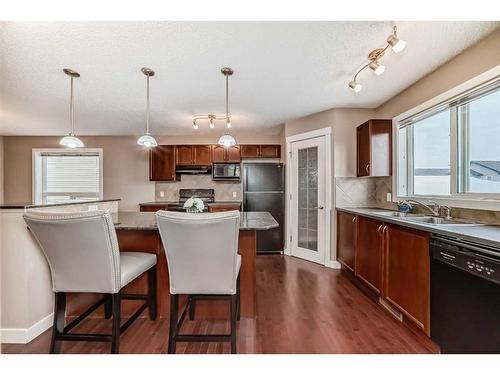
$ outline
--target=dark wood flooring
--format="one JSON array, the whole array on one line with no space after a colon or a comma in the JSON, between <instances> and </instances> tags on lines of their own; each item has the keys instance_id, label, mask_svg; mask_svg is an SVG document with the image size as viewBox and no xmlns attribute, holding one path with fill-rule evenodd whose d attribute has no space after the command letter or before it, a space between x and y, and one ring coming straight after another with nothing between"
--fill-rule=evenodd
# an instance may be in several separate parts
<instances>
[{"instance_id":1,"label":"dark wood flooring","mask_svg":"<svg viewBox=\"0 0 500 375\"><path fill-rule=\"evenodd\" d=\"M423 338L417 336L364 294L341 272L295 258L278 255L264 255L257 258L257 284L258 302L256 319L242 319L238 324L238 353L429 353L428 344ZM167 348L168 319L151 320L141 317L121 336L120 353L165 353ZM51 331L50 329L28 344L2 344L2 353L48 353ZM228 320L210 321L202 320L186 321L182 331L205 333L222 333L229 330ZM182 343L177 346L177 353L230 353L229 343ZM62 353L109 353L109 343L64 342L62 346ZM95 318L82 323L75 331L104 333L110 330L110 321Z\"/></svg>"}]
</instances>

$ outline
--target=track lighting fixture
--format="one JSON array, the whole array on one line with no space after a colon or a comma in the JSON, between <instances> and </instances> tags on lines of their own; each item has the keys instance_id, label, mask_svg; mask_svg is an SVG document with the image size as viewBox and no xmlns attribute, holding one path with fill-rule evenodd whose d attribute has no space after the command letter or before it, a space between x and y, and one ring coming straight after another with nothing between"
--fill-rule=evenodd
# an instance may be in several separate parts
<instances>
[{"instance_id":1,"label":"track lighting fixture","mask_svg":"<svg viewBox=\"0 0 500 375\"><path fill-rule=\"evenodd\" d=\"M377 75L383 74L385 70L385 65L380 64L379 60L383 57L386 51L389 47L396 53L401 52L406 46L406 42L403 40L398 38L397 33L397 27L394 25L393 32L387 39L387 43L385 47L376 49L370 52L368 56L368 62L358 69L353 78L348 84L348 85L353 91L357 93L362 90L362 85L358 83L357 79L359 74L368 67Z\"/></svg>"}]
</instances>

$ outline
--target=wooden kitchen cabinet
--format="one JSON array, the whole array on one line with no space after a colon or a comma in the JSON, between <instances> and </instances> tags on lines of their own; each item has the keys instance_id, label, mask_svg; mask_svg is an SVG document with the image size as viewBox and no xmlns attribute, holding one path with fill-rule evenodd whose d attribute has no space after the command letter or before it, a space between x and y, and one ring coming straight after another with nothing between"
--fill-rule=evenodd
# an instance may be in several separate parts
<instances>
[{"instance_id":1,"label":"wooden kitchen cabinet","mask_svg":"<svg viewBox=\"0 0 500 375\"><path fill-rule=\"evenodd\" d=\"M337 260L349 270L354 271L355 265L355 259L357 216L345 212L337 211Z\"/></svg>"},{"instance_id":2,"label":"wooden kitchen cabinet","mask_svg":"<svg viewBox=\"0 0 500 375\"><path fill-rule=\"evenodd\" d=\"M240 163L241 159L240 150L240 146L233 146L229 148L226 148L220 145L212 145L212 159L213 163Z\"/></svg>"},{"instance_id":3,"label":"wooden kitchen cabinet","mask_svg":"<svg viewBox=\"0 0 500 375\"><path fill-rule=\"evenodd\" d=\"M177 145L176 147L175 145L176 153L176 164L179 165L192 165L193 163L193 146L191 145Z\"/></svg>"},{"instance_id":4,"label":"wooden kitchen cabinet","mask_svg":"<svg viewBox=\"0 0 500 375\"><path fill-rule=\"evenodd\" d=\"M397 308L408 318L428 335L430 334L430 272L429 239L429 233L394 225L385 225L383 230L384 234L384 270L383 297Z\"/></svg>"},{"instance_id":5,"label":"wooden kitchen cabinet","mask_svg":"<svg viewBox=\"0 0 500 375\"><path fill-rule=\"evenodd\" d=\"M149 177L150 181L175 181L176 179L175 169L176 163L175 146L171 145L160 145L153 148L149 151Z\"/></svg>"},{"instance_id":6,"label":"wooden kitchen cabinet","mask_svg":"<svg viewBox=\"0 0 500 375\"><path fill-rule=\"evenodd\" d=\"M193 145L193 165L211 165L212 163L212 146L210 145Z\"/></svg>"},{"instance_id":7,"label":"wooden kitchen cabinet","mask_svg":"<svg viewBox=\"0 0 500 375\"><path fill-rule=\"evenodd\" d=\"M281 145L241 145L241 158L281 158Z\"/></svg>"},{"instance_id":8,"label":"wooden kitchen cabinet","mask_svg":"<svg viewBox=\"0 0 500 375\"><path fill-rule=\"evenodd\" d=\"M209 212L222 212L229 211L240 210L241 205L240 203L236 203L234 204L210 204L208 208Z\"/></svg>"},{"instance_id":9,"label":"wooden kitchen cabinet","mask_svg":"<svg viewBox=\"0 0 500 375\"><path fill-rule=\"evenodd\" d=\"M382 222L358 216L357 231L357 241L355 261L355 275L369 286L373 290L380 295L382 288L382 282L383 238L382 234L383 224Z\"/></svg>"},{"instance_id":10,"label":"wooden kitchen cabinet","mask_svg":"<svg viewBox=\"0 0 500 375\"><path fill-rule=\"evenodd\" d=\"M167 204L157 204L159 205L144 204L146 205L140 204L140 212L155 212L161 210L167 210Z\"/></svg>"},{"instance_id":11,"label":"wooden kitchen cabinet","mask_svg":"<svg viewBox=\"0 0 500 375\"><path fill-rule=\"evenodd\" d=\"M176 165L212 165L212 145L176 145Z\"/></svg>"},{"instance_id":12,"label":"wooden kitchen cabinet","mask_svg":"<svg viewBox=\"0 0 500 375\"><path fill-rule=\"evenodd\" d=\"M370 120L357 127L356 136L357 134L357 177L369 176L376 177L392 175L392 120Z\"/></svg>"}]
</instances>

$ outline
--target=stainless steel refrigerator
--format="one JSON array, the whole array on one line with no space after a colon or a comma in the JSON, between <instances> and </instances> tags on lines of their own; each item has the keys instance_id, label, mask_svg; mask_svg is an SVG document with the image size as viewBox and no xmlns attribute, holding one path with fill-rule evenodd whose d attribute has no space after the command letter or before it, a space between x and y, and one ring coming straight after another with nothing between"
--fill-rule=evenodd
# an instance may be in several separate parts
<instances>
[{"instance_id":1,"label":"stainless steel refrigerator","mask_svg":"<svg viewBox=\"0 0 500 375\"><path fill-rule=\"evenodd\" d=\"M285 191L284 167L283 163L266 162L254 163L251 162L247 163L243 163L243 206L244 211L269 211L279 224L279 228L263 231L257 231L257 253L271 253L282 252L284 247L284 197Z\"/></svg>"}]
</instances>

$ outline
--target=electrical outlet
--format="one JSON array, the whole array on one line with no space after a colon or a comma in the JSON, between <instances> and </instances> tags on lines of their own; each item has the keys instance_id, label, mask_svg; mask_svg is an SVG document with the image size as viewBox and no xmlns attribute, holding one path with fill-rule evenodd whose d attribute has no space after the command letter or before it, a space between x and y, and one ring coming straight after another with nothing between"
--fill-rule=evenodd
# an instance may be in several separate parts
<instances>
[{"instance_id":1,"label":"electrical outlet","mask_svg":"<svg viewBox=\"0 0 500 375\"><path fill-rule=\"evenodd\" d=\"M164 197L164 191L160 191L160 197Z\"/></svg>"},{"instance_id":2,"label":"electrical outlet","mask_svg":"<svg viewBox=\"0 0 500 375\"><path fill-rule=\"evenodd\" d=\"M237 198L237 192L233 192L232 194L233 198Z\"/></svg>"},{"instance_id":3,"label":"electrical outlet","mask_svg":"<svg viewBox=\"0 0 500 375\"><path fill-rule=\"evenodd\" d=\"M386 197L386 201L388 202L392 202L392 193L387 193Z\"/></svg>"}]
</instances>

